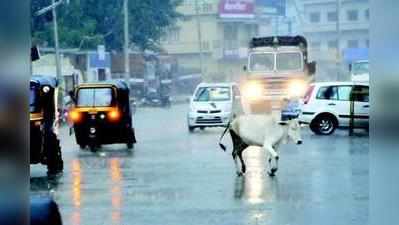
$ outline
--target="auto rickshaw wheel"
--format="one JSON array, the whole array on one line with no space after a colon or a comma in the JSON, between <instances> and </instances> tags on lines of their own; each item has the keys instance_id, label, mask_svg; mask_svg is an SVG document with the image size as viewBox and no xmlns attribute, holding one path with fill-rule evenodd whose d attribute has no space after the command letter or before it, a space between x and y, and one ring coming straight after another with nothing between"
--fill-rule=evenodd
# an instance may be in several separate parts
<instances>
[{"instance_id":1,"label":"auto rickshaw wheel","mask_svg":"<svg viewBox=\"0 0 399 225\"><path fill-rule=\"evenodd\" d=\"M63 162L60 144L60 142L57 137L53 132L52 134L50 134L45 143L47 155L47 166L48 174L55 174L63 171Z\"/></svg>"},{"instance_id":2,"label":"auto rickshaw wheel","mask_svg":"<svg viewBox=\"0 0 399 225\"><path fill-rule=\"evenodd\" d=\"M94 152L98 152L97 151L99 147L100 146L98 146L94 144L90 144L89 147L90 151L94 153Z\"/></svg>"},{"instance_id":3,"label":"auto rickshaw wheel","mask_svg":"<svg viewBox=\"0 0 399 225\"><path fill-rule=\"evenodd\" d=\"M86 145L84 144L79 144L80 149L82 149L82 150L86 148Z\"/></svg>"},{"instance_id":4,"label":"auto rickshaw wheel","mask_svg":"<svg viewBox=\"0 0 399 225\"><path fill-rule=\"evenodd\" d=\"M134 144L130 142L128 143L127 144L127 148L129 149L133 149L134 145Z\"/></svg>"}]
</instances>

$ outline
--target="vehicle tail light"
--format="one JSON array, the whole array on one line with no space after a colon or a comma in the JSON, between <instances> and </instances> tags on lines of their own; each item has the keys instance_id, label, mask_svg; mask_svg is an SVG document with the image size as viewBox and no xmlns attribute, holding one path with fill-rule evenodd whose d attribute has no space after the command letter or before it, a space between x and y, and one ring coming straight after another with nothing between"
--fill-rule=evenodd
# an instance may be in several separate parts
<instances>
[{"instance_id":1,"label":"vehicle tail light","mask_svg":"<svg viewBox=\"0 0 399 225\"><path fill-rule=\"evenodd\" d=\"M111 110L108 114L108 118L112 121L118 121L120 118L120 112L116 109Z\"/></svg>"},{"instance_id":2,"label":"vehicle tail light","mask_svg":"<svg viewBox=\"0 0 399 225\"><path fill-rule=\"evenodd\" d=\"M80 112L73 110L71 110L68 115L69 115L70 122L71 120L74 123L80 122L81 118L81 116Z\"/></svg>"},{"instance_id":3,"label":"vehicle tail light","mask_svg":"<svg viewBox=\"0 0 399 225\"><path fill-rule=\"evenodd\" d=\"M309 87L305 94L303 101L304 104L307 104L309 101L314 89L314 85L313 85L309 86Z\"/></svg>"}]
</instances>

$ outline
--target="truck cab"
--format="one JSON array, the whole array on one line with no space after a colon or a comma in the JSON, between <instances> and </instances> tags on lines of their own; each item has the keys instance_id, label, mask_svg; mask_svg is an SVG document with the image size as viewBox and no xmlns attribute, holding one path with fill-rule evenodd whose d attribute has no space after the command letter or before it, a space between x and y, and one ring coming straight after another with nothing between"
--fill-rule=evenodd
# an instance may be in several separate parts
<instances>
[{"instance_id":1,"label":"truck cab","mask_svg":"<svg viewBox=\"0 0 399 225\"><path fill-rule=\"evenodd\" d=\"M246 75L241 82L242 96L242 100L245 105L249 105L249 109L251 113L261 111L281 108L284 99L298 99L303 96L307 88L308 84L314 80L315 66L315 62L308 62L307 42L305 38L301 36L274 36L268 37L253 38L250 44L247 64L244 68Z\"/></svg>"}]
</instances>

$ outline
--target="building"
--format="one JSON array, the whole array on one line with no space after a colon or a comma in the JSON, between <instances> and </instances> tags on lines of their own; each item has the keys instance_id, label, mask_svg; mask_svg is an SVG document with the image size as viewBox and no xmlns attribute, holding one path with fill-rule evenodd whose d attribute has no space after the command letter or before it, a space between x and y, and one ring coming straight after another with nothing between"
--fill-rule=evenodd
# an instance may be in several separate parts
<instances>
[{"instance_id":1,"label":"building","mask_svg":"<svg viewBox=\"0 0 399 225\"><path fill-rule=\"evenodd\" d=\"M369 20L370 16L368 0L301 0L303 12L304 23L302 31L309 41L310 47L310 57L318 61L319 65L325 65L324 70L325 73L337 73L333 63L339 59L339 62L345 65L343 53L348 49L359 49L359 51L369 48ZM339 53L337 58L337 47L339 47ZM344 70L343 66L340 70Z\"/></svg>"},{"instance_id":2,"label":"building","mask_svg":"<svg viewBox=\"0 0 399 225\"><path fill-rule=\"evenodd\" d=\"M284 0L198 0L184 0L177 10L184 16L173 26L168 28L165 35L161 40L161 46L165 52L176 57L178 61L178 73L183 76L202 74L200 66L201 62L200 52L202 51L203 79L208 81L235 80L242 74L242 69L246 62L249 41L252 37L260 35L286 34L292 32L292 18L285 16L285 10L286 6Z\"/></svg>"}]
</instances>

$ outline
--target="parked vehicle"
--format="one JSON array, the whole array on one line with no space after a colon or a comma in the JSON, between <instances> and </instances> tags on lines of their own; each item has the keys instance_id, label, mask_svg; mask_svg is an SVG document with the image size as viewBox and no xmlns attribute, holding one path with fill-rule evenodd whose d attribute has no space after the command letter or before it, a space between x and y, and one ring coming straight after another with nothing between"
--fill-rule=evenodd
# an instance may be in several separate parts
<instances>
[{"instance_id":1,"label":"parked vehicle","mask_svg":"<svg viewBox=\"0 0 399 225\"><path fill-rule=\"evenodd\" d=\"M368 129L369 125L369 85L364 83L344 82L323 82L321 83L315 83L311 84L305 95L301 109L301 113L299 117L300 121L309 124L311 129L315 134L324 135L329 135L333 133L336 128L342 128L349 127L351 115L350 113L351 103L351 95L354 102L354 108L353 115L355 128L361 128Z\"/></svg>"},{"instance_id":2,"label":"parked vehicle","mask_svg":"<svg viewBox=\"0 0 399 225\"><path fill-rule=\"evenodd\" d=\"M30 84L30 100L29 104L30 112L30 164L37 164L39 163L47 165L48 174L55 174L63 170L63 163L60 142L57 135L57 122L59 118L57 107L57 98L58 88L57 90L58 83L57 78L36 75L31 77Z\"/></svg>"},{"instance_id":3,"label":"parked vehicle","mask_svg":"<svg viewBox=\"0 0 399 225\"><path fill-rule=\"evenodd\" d=\"M240 98L240 93L237 85L233 83L200 83L195 90L193 95L190 101L190 107L187 118L188 124L188 128L189 132L193 132L197 128L203 129L207 127L226 127L232 115L234 105Z\"/></svg>"},{"instance_id":4,"label":"parked vehicle","mask_svg":"<svg viewBox=\"0 0 399 225\"><path fill-rule=\"evenodd\" d=\"M132 123L132 115L129 97L129 89L127 85L124 81L111 81L113 82L95 83L87 83L79 85L71 95L74 100L75 104L74 108L70 111L69 116L73 124L76 140L79 146L83 149L87 146L94 152L103 144L126 143L128 148L131 149L136 141L134 130Z\"/></svg>"}]
</instances>

